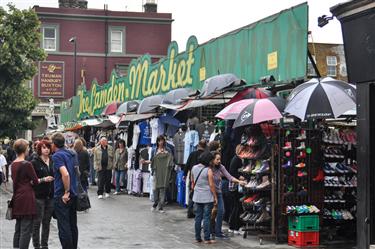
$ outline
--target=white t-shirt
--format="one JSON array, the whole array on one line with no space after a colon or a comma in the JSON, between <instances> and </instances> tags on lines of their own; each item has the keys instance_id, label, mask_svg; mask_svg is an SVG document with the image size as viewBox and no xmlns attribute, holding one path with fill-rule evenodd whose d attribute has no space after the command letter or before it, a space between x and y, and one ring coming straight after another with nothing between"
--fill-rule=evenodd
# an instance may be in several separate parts
<instances>
[{"instance_id":1,"label":"white t-shirt","mask_svg":"<svg viewBox=\"0 0 375 249\"><path fill-rule=\"evenodd\" d=\"M137 124L135 124L133 129L133 133L132 148L135 150L137 147L139 139L140 131L139 125Z\"/></svg>"},{"instance_id":2,"label":"white t-shirt","mask_svg":"<svg viewBox=\"0 0 375 249\"><path fill-rule=\"evenodd\" d=\"M3 168L6 164L7 166L7 162L5 157L3 156L5 155L0 154L0 172L4 171L3 170Z\"/></svg>"},{"instance_id":3,"label":"white t-shirt","mask_svg":"<svg viewBox=\"0 0 375 249\"><path fill-rule=\"evenodd\" d=\"M158 118L155 118L150 121L151 131L151 144L156 144L157 136L159 135L158 132L159 134L158 127Z\"/></svg>"},{"instance_id":4,"label":"white t-shirt","mask_svg":"<svg viewBox=\"0 0 375 249\"><path fill-rule=\"evenodd\" d=\"M127 149L128 153L128 162L127 162L129 170L131 168L131 164L133 155L135 152L133 148L131 147L130 147Z\"/></svg>"}]
</instances>

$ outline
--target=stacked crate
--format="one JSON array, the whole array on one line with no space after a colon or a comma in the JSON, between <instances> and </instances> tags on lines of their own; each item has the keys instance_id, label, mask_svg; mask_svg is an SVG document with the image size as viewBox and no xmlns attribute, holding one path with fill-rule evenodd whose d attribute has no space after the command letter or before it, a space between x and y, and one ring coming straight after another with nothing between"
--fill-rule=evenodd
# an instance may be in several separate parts
<instances>
[{"instance_id":1,"label":"stacked crate","mask_svg":"<svg viewBox=\"0 0 375 249\"><path fill-rule=\"evenodd\" d=\"M319 246L319 215L304 215L302 216L292 216L288 217L288 223L289 227L288 236L288 244L292 246L300 247L313 246Z\"/></svg>"}]
</instances>

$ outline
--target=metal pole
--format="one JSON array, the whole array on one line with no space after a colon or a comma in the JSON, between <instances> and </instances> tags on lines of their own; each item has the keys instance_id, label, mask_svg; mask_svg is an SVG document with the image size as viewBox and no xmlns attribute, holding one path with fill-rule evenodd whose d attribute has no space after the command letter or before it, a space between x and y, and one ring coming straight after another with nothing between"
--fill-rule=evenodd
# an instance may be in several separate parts
<instances>
[{"instance_id":1,"label":"metal pole","mask_svg":"<svg viewBox=\"0 0 375 249\"><path fill-rule=\"evenodd\" d=\"M77 46L76 48L77 39L75 39L74 42L74 94L73 94L75 97L77 89L76 80L76 68L77 52L77 48L76 50Z\"/></svg>"}]
</instances>

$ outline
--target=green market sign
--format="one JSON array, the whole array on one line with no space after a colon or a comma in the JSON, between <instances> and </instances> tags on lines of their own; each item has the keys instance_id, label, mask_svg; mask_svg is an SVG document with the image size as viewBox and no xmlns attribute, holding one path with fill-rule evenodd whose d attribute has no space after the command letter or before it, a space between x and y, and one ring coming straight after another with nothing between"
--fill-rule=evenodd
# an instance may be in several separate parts
<instances>
[{"instance_id":1,"label":"green market sign","mask_svg":"<svg viewBox=\"0 0 375 249\"><path fill-rule=\"evenodd\" d=\"M90 90L82 86L76 96L72 98L70 107L66 104L62 111L61 119L62 123L74 120L78 120L93 116L100 115L104 107L114 101L140 100L146 97L159 94L163 94L177 88L187 87L199 90L202 86L205 79L219 74L232 73L246 81L248 85L257 84L262 77L272 75L278 84L288 83L293 80L304 79L306 75L307 61L308 5L304 3L296 6L224 35L200 45L195 36L191 36L187 41L185 53L178 53L179 48L176 42L169 44L167 56L153 64L151 60L151 56L147 54L137 59L132 60L126 77L120 77L113 71L108 83L101 85L94 81Z\"/></svg>"},{"instance_id":2,"label":"green market sign","mask_svg":"<svg viewBox=\"0 0 375 249\"><path fill-rule=\"evenodd\" d=\"M99 115L105 106L114 101L118 101L122 102L130 100L141 99L153 95L162 94L174 89L185 87L196 87L200 81L193 72L193 67L196 61L198 44L196 37L192 36L188 40L186 52L178 55L178 46L176 42L172 42L169 46L168 51L168 56L158 63L152 64L150 55L145 55L138 59L132 61L129 67L127 77L118 77L114 70L110 78L110 82L100 87L96 81L93 82L91 90L87 91L84 87L78 93L80 101L78 117Z\"/></svg>"}]
</instances>

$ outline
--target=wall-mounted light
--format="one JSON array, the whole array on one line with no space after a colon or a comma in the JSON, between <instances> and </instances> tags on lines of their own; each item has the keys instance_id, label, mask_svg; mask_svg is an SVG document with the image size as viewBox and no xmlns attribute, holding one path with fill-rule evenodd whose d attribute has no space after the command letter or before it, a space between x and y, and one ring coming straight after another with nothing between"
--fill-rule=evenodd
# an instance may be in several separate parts
<instances>
[{"instance_id":1,"label":"wall-mounted light","mask_svg":"<svg viewBox=\"0 0 375 249\"><path fill-rule=\"evenodd\" d=\"M328 24L329 21L333 19L333 16L329 16L323 15L319 17L318 18L318 26L322 28L323 27L327 24Z\"/></svg>"}]
</instances>

